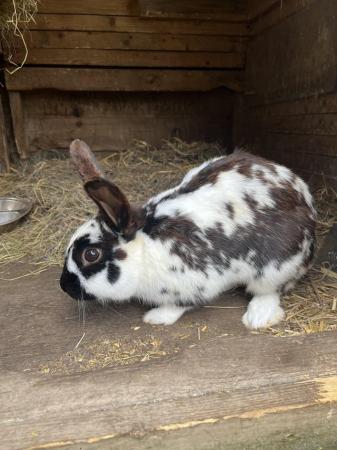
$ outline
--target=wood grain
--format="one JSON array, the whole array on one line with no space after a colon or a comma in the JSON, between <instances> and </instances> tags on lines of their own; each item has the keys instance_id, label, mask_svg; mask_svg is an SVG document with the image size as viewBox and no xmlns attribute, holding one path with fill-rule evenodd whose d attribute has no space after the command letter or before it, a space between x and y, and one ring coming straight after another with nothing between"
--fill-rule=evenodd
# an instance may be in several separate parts
<instances>
[{"instance_id":1,"label":"wood grain","mask_svg":"<svg viewBox=\"0 0 337 450\"><path fill-rule=\"evenodd\" d=\"M19 283L2 282L1 289L6 292L6 299L0 303L1 364L0 376L2 389L0 440L6 450L21 448L37 448L41 445L57 446L74 441L77 446L107 440L126 439L125 435L147 435L160 432L164 438L171 433L207 426L210 431L215 424L226 427L236 419L241 421L241 427L248 420L258 425L260 419L273 414L273 423L277 424L284 413L296 412L296 417L305 413L305 408L326 405L334 408L337 398L337 357L335 349L336 337L334 332L284 338L251 334L240 325L241 310L231 310L231 321L217 310L207 311L209 332L194 346L184 345L184 341L179 341L179 351L163 359L68 375L46 375L36 370L42 362L47 363L72 349L84 331L75 320L64 320L68 315L76 313L76 305L56 288L59 271L51 271L35 277L23 279ZM203 310L187 315L171 328L161 330L141 324L139 308L123 307L124 322L117 316L98 314L87 317L86 332L87 343L107 332L111 337L131 334L131 326L140 323L142 336L159 332L163 339L168 335L173 347L176 335L187 330L189 321L206 321ZM224 329L229 331L228 336L222 334Z\"/></svg>"},{"instance_id":2,"label":"wood grain","mask_svg":"<svg viewBox=\"0 0 337 450\"><path fill-rule=\"evenodd\" d=\"M337 120L336 82L337 76L337 30L335 26L335 0L314 1L306 0L299 2L292 0L283 0L281 11L279 3L270 2L267 9L259 12L251 25L253 36L248 45L246 69L246 94L242 114L244 118L236 121L236 139L268 157L289 166L309 180L315 180L316 185L324 182L333 186L337 186L337 148L336 144Z\"/></svg>"},{"instance_id":3,"label":"wood grain","mask_svg":"<svg viewBox=\"0 0 337 450\"><path fill-rule=\"evenodd\" d=\"M9 169L9 147L7 135L6 131L5 118L2 103L2 98L1 89L0 92L0 172L4 171Z\"/></svg>"},{"instance_id":4,"label":"wood grain","mask_svg":"<svg viewBox=\"0 0 337 450\"><path fill-rule=\"evenodd\" d=\"M25 111L22 105L22 98L20 92L11 92L9 95L11 113L13 126L14 136L15 141L18 153L19 153L20 157L25 158L27 157L27 144L25 128Z\"/></svg>"},{"instance_id":5,"label":"wood grain","mask_svg":"<svg viewBox=\"0 0 337 450\"><path fill-rule=\"evenodd\" d=\"M203 67L208 68L242 68L244 64L244 55L240 53L226 53L216 52L212 53L204 52L180 52L132 51L77 49L30 49L27 57L26 64L31 65L54 65L101 66L124 67L156 67L199 68ZM20 61L22 56L20 51L15 58Z\"/></svg>"},{"instance_id":6,"label":"wood grain","mask_svg":"<svg viewBox=\"0 0 337 450\"><path fill-rule=\"evenodd\" d=\"M272 441L273 449L282 450L297 450L322 448L334 450L336 441L335 430L337 424L333 405L316 405L306 408L275 412L256 419L233 418L224 422L210 423L206 420L189 427L173 430L169 432L158 431L138 437L134 436L113 437L108 435L97 436L93 439L85 439L80 442L73 441L67 445L60 444L59 450L77 449L79 445L82 450L118 450L131 449L144 450L160 448L162 450L180 449L189 450L207 450L211 448L230 450L248 449L270 450Z\"/></svg>"},{"instance_id":7,"label":"wood grain","mask_svg":"<svg viewBox=\"0 0 337 450\"><path fill-rule=\"evenodd\" d=\"M156 33L123 33L110 32L42 31L32 31L27 34L26 41L29 48L70 49L80 48L97 49L128 50L142 50L198 52L244 52L247 42L246 38L241 38L230 36L184 35L176 35ZM20 42L17 47L20 48Z\"/></svg>"},{"instance_id":8,"label":"wood grain","mask_svg":"<svg viewBox=\"0 0 337 450\"><path fill-rule=\"evenodd\" d=\"M331 92L335 91L335 82L337 75L337 53L336 49L337 31L334 18L335 0L324 0L320 2L315 2L309 7L290 17L276 28L270 29L252 39L247 52L247 91L252 93L256 104L293 100L307 97L311 95Z\"/></svg>"},{"instance_id":9,"label":"wood grain","mask_svg":"<svg viewBox=\"0 0 337 450\"><path fill-rule=\"evenodd\" d=\"M245 14L246 1L242 0L238 1L228 0L225 2L222 0L195 0L191 6L188 2L182 2L178 0L170 0L170 2L159 0L113 0L95 0L95 2L89 1L73 0L70 2L66 0L43 0L39 6L39 12L49 14L53 13L68 14L90 15L133 16L137 15L146 16L181 18L214 19L237 21L245 18Z\"/></svg>"},{"instance_id":10,"label":"wood grain","mask_svg":"<svg viewBox=\"0 0 337 450\"><path fill-rule=\"evenodd\" d=\"M188 141L202 140L208 142L214 140L229 146L231 137L232 95L224 90L205 93L122 93L112 92L80 93L52 92L26 92L22 94L25 113L24 130L30 152L51 148L67 149L70 141L78 137L89 142L95 150L110 150L127 147L135 139L142 140L154 145L160 145L164 139L176 136Z\"/></svg>"},{"instance_id":11,"label":"wood grain","mask_svg":"<svg viewBox=\"0 0 337 450\"><path fill-rule=\"evenodd\" d=\"M228 21L244 21L246 18L246 14L247 2L244 0L228 0L224 2L223 0L198 0L191 2L176 0L170 0L169 2L165 0L139 0L139 11L142 16L151 17L156 17L183 18L188 19L193 18L215 20L222 19Z\"/></svg>"},{"instance_id":12,"label":"wood grain","mask_svg":"<svg viewBox=\"0 0 337 450\"><path fill-rule=\"evenodd\" d=\"M54 89L70 91L164 91L168 92L191 91L208 91L222 86L239 93L243 88L242 71L205 70L189 70L177 69L173 70L163 69L127 69L71 68L58 68L25 67L12 75L6 74L6 88L11 91L19 91L39 89Z\"/></svg>"},{"instance_id":13,"label":"wood grain","mask_svg":"<svg viewBox=\"0 0 337 450\"><path fill-rule=\"evenodd\" d=\"M123 32L138 32L153 33L174 34L219 35L248 36L248 26L246 22L238 23L232 23L224 21L190 20L177 20L134 17L93 15L51 14L37 14L35 22L29 24L29 30L41 30L96 31Z\"/></svg>"},{"instance_id":14,"label":"wood grain","mask_svg":"<svg viewBox=\"0 0 337 450\"><path fill-rule=\"evenodd\" d=\"M71 0L71 2L64 0L44 0L39 3L38 9L39 13L44 13L49 14L53 13L64 14L90 15L91 14L99 15L126 16L132 16L137 14L138 10L137 1L131 0L95 0L94 2L89 0Z\"/></svg>"}]
</instances>

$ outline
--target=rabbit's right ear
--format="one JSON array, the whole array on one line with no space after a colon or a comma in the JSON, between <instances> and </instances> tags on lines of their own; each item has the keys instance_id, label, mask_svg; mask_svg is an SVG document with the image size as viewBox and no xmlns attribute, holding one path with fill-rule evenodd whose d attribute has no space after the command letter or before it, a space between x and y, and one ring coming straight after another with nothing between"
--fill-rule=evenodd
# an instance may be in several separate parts
<instances>
[{"instance_id":1,"label":"rabbit's right ear","mask_svg":"<svg viewBox=\"0 0 337 450\"><path fill-rule=\"evenodd\" d=\"M104 178L104 172L99 166L94 155L87 144L83 141L76 139L70 145L70 155L80 175L83 182L85 183L91 180L99 178Z\"/></svg>"},{"instance_id":2,"label":"rabbit's right ear","mask_svg":"<svg viewBox=\"0 0 337 450\"><path fill-rule=\"evenodd\" d=\"M124 233L129 229L131 220L131 210L130 205L126 197L117 186L108 180L101 178L97 178L88 181L84 184L84 188L88 195L97 205L106 222L110 225L110 227L115 229L119 232Z\"/></svg>"}]
</instances>

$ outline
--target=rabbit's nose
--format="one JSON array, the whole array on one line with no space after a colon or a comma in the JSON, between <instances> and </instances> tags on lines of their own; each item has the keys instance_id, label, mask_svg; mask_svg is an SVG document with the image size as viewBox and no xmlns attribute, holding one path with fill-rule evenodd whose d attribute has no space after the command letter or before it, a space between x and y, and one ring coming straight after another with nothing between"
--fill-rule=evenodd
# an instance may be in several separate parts
<instances>
[{"instance_id":1,"label":"rabbit's nose","mask_svg":"<svg viewBox=\"0 0 337 450\"><path fill-rule=\"evenodd\" d=\"M63 270L60 280L60 285L61 289L65 292L71 297L76 300L95 300L95 297L93 295L89 294L81 287L79 279L77 275L68 271L66 267Z\"/></svg>"}]
</instances>

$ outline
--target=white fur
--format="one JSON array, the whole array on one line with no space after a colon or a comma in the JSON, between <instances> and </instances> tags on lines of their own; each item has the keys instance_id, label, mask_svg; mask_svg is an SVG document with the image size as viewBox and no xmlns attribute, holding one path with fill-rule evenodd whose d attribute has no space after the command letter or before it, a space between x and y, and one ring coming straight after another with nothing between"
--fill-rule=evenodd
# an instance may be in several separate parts
<instances>
[{"instance_id":1,"label":"white fur","mask_svg":"<svg viewBox=\"0 0 337 450\"><path fill-rule=\"evenodd\" d=\"M195 222L201 228L213 227L217 222L223 225L226 235L230 236L238 225L245 225L253 223L253 214L251 210L244 199L245 195L253 196L260 207L271 207L275 204L269 195L269 188L261 181L257 179L249 179L235 170L231 170L220 174L217 181L214 185L210 184L205 185L191 193L180 195L176 198L165 200L160 203L156 209L155 217L174 215L177 211L181 211L183 215ZM230 220L224 213L225 203L231 203L234 209L234 213L235 221ZM201 204L203 208L195 206ZM153 203L150 199L149 203Z\"/></svg>"},{"instance_id":2,"label":"white fur","mask_svg":"<svg viewBox=\"0 0 337 450\"><path fill-rule=\"evenodd\" d=\"M71 238L66 251L68 252L74 241L83 236L87 234L89 235L89 239L91 243L97 242L101 234L101 232L98 224L95 219L91 219L80 226L74 233Z\"/></svg>"},{"instance_id":3,"label":"white fur","mask_svg":"<svg viewBox=\"0 0 337 450\"><path fill-rule=\"evenodd\" d=\"M170 325L176 322L184 313L186 311L192 308L187 307L178 307L173 305L171 306L162 306L155 308L153 308L146 313L143 317L143 322L156 325Z\"/></svg>"},{"instance_id":4,"label":"white fur","mask_svg":"<svg viewBox=\"0 0 337 450\"><path fill-rule=\"evenodd\" d=\"M254 329L265 328L276 324L281 321L284 317L284 313L283 309L279 305L280 299L278 294L274 293L274 294L261 295L257 295L253 297L249 304L246 313L242 316L242 321L247 328Z\"/></svg>"}]
</instances>

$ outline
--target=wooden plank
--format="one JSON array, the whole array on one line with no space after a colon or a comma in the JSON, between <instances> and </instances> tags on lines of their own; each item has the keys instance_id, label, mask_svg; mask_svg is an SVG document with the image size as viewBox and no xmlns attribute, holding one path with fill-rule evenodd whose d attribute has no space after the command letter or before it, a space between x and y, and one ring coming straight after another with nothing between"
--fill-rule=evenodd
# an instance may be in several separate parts
<instances>
[{"instance_id":1,"label":"wooden plank","mask_svg":"<svg viewBox=\"0 0 337 450\"><path fill-rule=\"evenodd\" d=\"M258 418L252 419L233 418L227 421L210 423L206 421L189 426L176 428L166 432L160 431L143 434L141 438L132 436L108 437L101 437L95 442L89 439L62 445L57 450L78 450L77 444L81 450L120 450L130 449L145 450L160 448L162 450L180 449L187 450L206 450L210 449L225 450L253 449L264 450L294 450L315 449L334 450L336 442L336 420L333 412L334 404L328 405L317 405L300 410L296 409L271 413Z\"/></svg>"},{"instance_id":2,"label":"wooden plank","mask_svg":"<svg viewBox=\"0 0 337 450\"><path fill-rule=\"evenodd\" d=\"M2 102L1 89L0 90L0 172L2 172L9 169L9 147L6 129L5 123L5 119Z\"/></svg>"},{"instance_id":3,"label":"wooden plank","mask_svg":"<svg viewBox=\"0 0 337 450\"><path fill-rule=\"evenodd\" d=\"M320 184L323 185L323 176L328 184L337 186L337 146L335 137L325 136L316 136L296 135L277 133L272 133L267 131L251 130L247 129L246 146L266 157L281 163L295 170L296 172L305 174L308 180L312 177L320 177Z\"/></svg>"},{"instance_id":4,"label":"wooden plank","mask_svg":"<svg viewBox=\"0 0 337 450\"><path fill-rule=\"evenodd\" d=\"M267 29L275 26L282 21L294 14L298 13L302 9L307 7L317 0L282 0L282 3L275 3L271 9L268 9L265 14L258 15L250 24L251 30L251 34L255 35L259 34L263 32Z\"/></svg>"},{"instance_id":5,"label":"wooden plank","mask_svg":"<svg viewBox=\"0 0 337 450\"><path fill-rule=\"evenodd\" d=\"M223 21L191 20L181 20L157 19L134 17L90 15L50 14L37 14L34 22L30 22L28 26L29 30L62 30L85 31L135 32L171 34L222 35L245 36L249 35L247 22L237 23L231 23Z\"/></svg>"},{"instance_id":6,"label":"wooden plank","mask_svg":"<svg viewBox=\"0 0 337 450\"><path fill-rule=\"evenodd\" d=\"M328 157L320 155L309 155L305 152L295 152L291 153L287 151L282 153L278 151L268 151L269 158L277 161L297 171L305 170L309 176L315 175L321 175L321 185L324 185L324 178L328 185L331 178L336 180L336 175L337 161L336 157ZM304 160L306 164L302 164Z\"/></svg>"},{"instance_id":7,"label":"wooden plank","mask_svg":"<svg viewBox=\"0 0 337 450\"><path fill-rule=\"evenodd\" d=\"M195 0L192 5L178 0L171 0L169 3L164 0L97 0L93 2L89 0L73 0L70 2L66 0L43 0L39 5L38 12L49 14L53 13L66 14L90 15L133 16L138 15L168 17L179 18L179 17L205 19L218 19L234 21L244 20L245 16L246 0L235 1L210 0Z\"/></svg>"},{"instance_id":8,"label":"wooden plank","mask_svg":"<svg viewBox=\"0 0 337 450\"><path fill-rule=\"evenodd\" d=\"M247 91L252 94L251 102L255 104L265 104L293 100L323 93L334 92L337 78L337 54L336 50L337 30L334 17L335 13L335 0L323 0L319 2L315 2L278 25L277 29L270 29L260 35L253 38L248 48L247 57Z\"/></svg>"},{"instance_id":9,"label":"wooden plank","mask_svg":"<svg viewBox=\"0 0 337 450\"><path fill-rule=\"evenodd\" d=\"M274 115L272 116L265 112L255 116L255 120L252 120L252 127L258 131L262 131L278 133L286 133L302 135L331 136L337 136L337 114L308 114L303 116L301 115L288 115L282 116Z\"/></svg>"},{"instance_id":10,"label":"wooden plank","mask_svg":"<svg viewBox=\"0 0 337 450\"><path fill-rule=\"evenodd\" d=\"M180 445L162 447L161 443L180 430L189 431L189 435L204 426L210 434L207 445L214 440L214 447L219 447L218 432L221 427L229 432L232 422L237 422L236 430L256 429L254 437L261 435L260 419L270 424L271 433L264 449L268 450L284 414L296 413L296 424L302 423L301 434L306 432L304 417L311 417L310 425L321 416L305 415L309 408L321 407L324 412L324 423L330 424L330 431L336 431L337 376L336 332L322 333L285 338L249 333L240 324L241 310L201 310L185 315L175 326L166 328L143 325L140 320L143 309L139 306L117 306L119 313L123 311L123 320L117 320L112 311L96 309L87 319L85 339L81 344L82 349L106 338L113 342L131 335L131 339L144 339L149 334L166 341L171 353L162 358L81 373L52 375L38 369L42 366L49 366L74 348L83 334L83 329L77 318L77 305L56 289L55 281L59 276L58 269L12 283L1 281L1 291L6 292L5 301L0 302L1 366L0 379L2 388L0 441L6 450L67 447L72 448L90 448L90 443L103 448L105 439L109 448L121 449L119 439L132 435L136 440L134 445L121 448L136 448L154 432L155 437L147 448L185 448ZM197 336L195 323L207 323L209 331L191 345L191 340L177 338L189 330ZM242 445L231 445L232 436L228 436L229 449L247 448L247 441L242 440ZM286 449L293 448L292 441L286 441ZM136 324L141 326L136 334L132 329ZM244 300L238 295L237 300L241 306ZM17 268L13 268L13 277L17 276ZM223 332L225 322L228 334Z\"/></svg>"},{"instance_id":11,"label":"wooden plank","mask_svg":"<svg viewBox=\"0 0 337 450\"><path fill-rule=\"evenodd\" d=\"M267 116L299 116L323 114L337 114L337 93L328 93L326 94L316 95L291 101L285 101L277 103L271 103L267 105L250 105L249 96L246 99L246 103L250 115L257 116L263 114Z\"/></svg>"},{"instance_id":12,"label":"wooden plank","mask_svg":"<svg viewBox=\"0 0 337 450\"><path fill-rule=\"evenodd\" d=\"M87 0L44 0L39 2L38 9L39 13L44 13L49 14L53 13L64 14L78 14L76 15L90 14L119 16L132 16L137 14L139 10L137 5L137 1L131 0L97 0L93 1Z\"/></svg>"},{"instance_id":13,"label":"wooden plank","mask_svg":"<svg viewBox=\"0 0 337 450\"><path fill-rule=\"evenodd\" d=\"M242 71L210 70L206 71L202 70L130 69L64 68L53 68L25 67L12 75L6 74L6 87L11 91L41 89L53 89L73 91L206 91L221 87L226 87L236 92L242 91Z\"/></svg>"},{"instance_id":14,"label":"wooden plank","mask_svg":"<svg viewBox=\"0 0 337 450\"><path fill-rule=\"evenodd\" d=\"M37 65L69 65L92 66L134 67L156 67L199 68L203 67L208 68L242 68L244 65L244 56L242 53L198 52L132 51L122 50L60 49L30 49L27 57L26 64ZM16 56L16 60L21 61L22 54L19 51Z\"/></svg>"},{"instance_id":15,"label":"wooden plank","mask_svg":"<svg viewBox=\"0 0 337 450\"><path fill-rule=\"evenodd\" d=\"M109 0L100 0L93 2L76 0L69 2L66 0L44 0L39 5L39 13L50 14L104 15L119 16L128 16L143 15L149 17L192 18L231 21L246 21L246 16L245 11L247 2L245 0L235 1L212 0L211 2L207 0L199 0L191 5L176 1L167 2L163 0L142 0L137 2L128 0L119 0L112 2Z\"/></svg>"},{"instance_id":16,"label":"wooden plank","mask_svg":"<svg viewBox=\"0 0 337 450\"><path fill-rule=\"evenodd\" d=\"M241 38L229 36L180 35L148 33L85 32L67 31L32 31L27 34L26 41L29 48L75 49L74 48L129 50L189 51L226 52L244 52L247 44L246 38ZM18 48L22 47L22 42L19 42Z\"/></svg>"},{"instance_id":17,"label":"wooden plank","mask_svg":"<svg viewBox=\"0 0 337 450\"><path fill-rule=\"evenodd\" d=\"M222 19L228 21L244 21L246 18L247 0L228 0L224 2L223 0L195 0L192 2L184 2L180 0L170 0L169 2L165 0L139 0L139 10L141 15L149 17L156 17L183 18L187 19L192 18L215 20Z\"/></svg>"},{"instance_id":18,"label":"wooden plank","mask_svg":"<svg viewBox=\"0 0 337 450\"><path fill-rule=\"evenodd\" d=\"M95 150L111 150L128 146L135 139L142 140L154 145L160 145L163 139L176 136L188 141L192 140L219 141L226 145L230 144L231 130L232 104L232 96L226 91L216 91L208 93L110 93L62 93L49 91L48 93L36 92L23 94L23 107L25 111L25 135L30 152L43 149L55 148L66 149L72 139L79 137L90 142ZM153 126L154 117L157 125Z\"/></svg>"},{"instance_id":19,"label":"wooden plank","mask_svg":"<svg viewBox=\"0 0 337 450\"><path fill-rule=\"evenodd\" d=\"M27 143L25 129L25 112L22 106L22 98L20 92L12 92L9 94L10 106L11 110L13 127L14 137L18 153L19 153L20 157L25 158L27 157L27 150L28 152Z\"/></svg>"}]
</instances>

